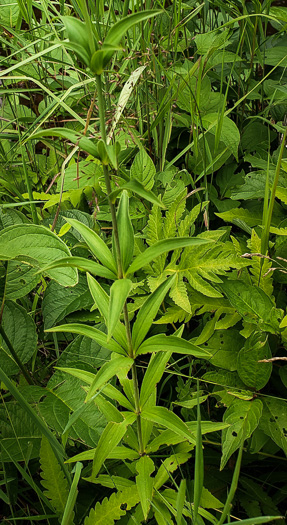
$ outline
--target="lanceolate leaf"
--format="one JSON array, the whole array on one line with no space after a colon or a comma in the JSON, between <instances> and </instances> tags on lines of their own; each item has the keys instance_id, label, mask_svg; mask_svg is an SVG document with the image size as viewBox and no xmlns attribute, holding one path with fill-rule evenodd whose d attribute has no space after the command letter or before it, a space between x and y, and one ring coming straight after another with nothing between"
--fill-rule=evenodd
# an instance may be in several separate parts
<instances>
[{"instance_id":1,"label":"lanceolate leaf","mask_svg":"<svg viewBox=\"0 0 287 525\"><path fill-rule=\"evenodd\" d=\"M103 365L97 373L92 384L91 385L87 395L86 400L87 401L92 398L95 393L99 389L110 379L115 375L123 368L127 373L131 367L133 363L133 359L121 357L119 358L113 359Z\"/></svg>"},{"instance_id":2,"label":"lanceolate leaf","mask_svg":"<svg viewBox=\"0 0 287 525\"><path fill-rule=\"evenodd\" d=\"M87 244L89 248L96 257L100 262L114 273L116 273L116 264L114 259L110 251L104 241L92 230L82 223L81 223L75 219L66 218L65 220L74 228L79 232Z\"/></svg>"},{"instance_id":3,"label":"lanceolate leaf","mask_svg":"<svg viewBox=\"0 0 287 525\"><path fill-rule=\"evenodd\" d=\"M58 236L45 227L32 224L17 224L3 229L0 233L0 260L18 259L42 270L48 264L64 257L70 256L70 250ZM74 268L49 270L45 272L47 276L57 281L63 286L73 286L77 284L78 278L77 270Z\"/></svg>"},{"instance_id":4,"label":"lanceolate leaf","mask_svg":"<svg viewBox=\"0 0 287 525\"><path fill-rule=\"evenodd\" d=\"M163 334L158 334L147 339L141 344L137 351L137 355L140 354L152 352L157 352L168 351L190 355L192 355L195 357L208 359L211 355L210 353L188 341L175 336L167 336Z\"/></svg>"},{"instance_id":5,"label":"lanceolate leaf","mask_svg":"<svg viewBox=\"0 0 287 525\"><path fill-rule=\"evenodd\" d=\"M141 413L143 418L158 424L167 428L182 436L191 443L195 445L195 440L193 435L190 432L187 426L177 415L170 411L166 408L157 406L152 409L143 409Z\"/></svg>"},{"instance_id":6,"label":"lanceolate leaf","mask_svg":"<svg viewBox=\"0 0 287 525\"><path fill-rule=\"evenodd\" d=\"M148 298L140 309L133 327L132 336L133 346L135 350L137 349L145 337L150 328L151 325L166 294L172 283L172 278L169 278L156 289Z\"/></svg>"},{"instance_id":7,"label":"lanceolate leaf","mask_svg":"<svg viewBox=\"0 0 287 525\"><path fill-rule=\"evenodd\" d=\"M117 219L119 240L123 270L125 272L132 259L134 250L134 233L129 214L129 200L127 191L123 191L120 200L117 213ZM115 249L114 236L113 239L113 249L115 254Z\"/></svg>"},{"instance_id":8,"label":"lanceolate leaf","mask_svg":"<svg viewBox=\"0 0 287 525\"><path fill-rule=\"evenodd\" d=\"M110 291L110 296L108 316L108 340L110 340L119 321L122 310L125 302L131 290L132 286L132 282L128 279L117 279L112 285Z\"/></svg>"},{"instance_id":9,"label":"lanceolate leaf","mask_svg":"<svg viewBox=\"0 0 287 525\"><path fill-rule=\"evenodd\" d=\"M50 128L50 129L38 131L29 138L34 139L40 139L44 137L53 137L53 136L66 139L68 140L96 158L100 158L99 157L97 146L93 141L82 135L66 128Z\"/></svg>"},{"instance_id":10,"label":"lanceolate leaf","mask_svg":"<svg viewBox=\"0 0 287 525\"><path fill-rule=\"evenodd\" d=\"M156 387L157 383L161 380L163 374L167 363L171 356L171 352L167 351L162 353L155 354L152 356L142 382L140 394L140 407L142 408L148 400L151 395Z\"/></svg>"},{"instance_id":11,"label":"lanceolate leaf","mask_svg":"<svg viewBox=\"0 0 287 525\"><path fill-rule=\"evenodd\" d=\"M83 257L76 257L73 256L69 257L65 257L54 262L43 268L43 272L56 268L76 268L82 271L88 272L93 275L113 280L117 278L116 274L104 266L90 259L87 259Z\"/></svg>"},{"instance_id":12,"label":"lanceolate leaf","mask_svg":"<svg viewBox=\"0 0 287 525\"><path fill-rule=\"evenodd\" d=\"M98 282L94 278L87 274L87 280L91 294L95 302L96 307L98 308L101 314L104 318L107 325L108 320L109 310L109 297ZM124 325L119 321L114 331L114 338L120 343L123 348L127 348L127 343L125 329Z\"/></svg>"},{"instance_id":13,"label":"lanceolate leaf","mask_svg":"<svg viewBox=\"0 0 287 525\"><path fill-rule=\"evenodd\" d=\"M73 333L89 337L105 348L111 351L124 355L126 354L125 350L114 340L107 342L107 338L105 333L99 330L94 327L87 325L75 323L70 324L62 325L46 330L48 332L64 332Z\"/></svg>"},{"instance_id":14,"label":"lanceolate leaf","mask_svg":"<svg viewBox=\"0 0 287 525\"><path fill-rule=\"evenodd\" d=\"M146 189L144 187L140 182L134 179L132 179L119 188L113 191L109 196L111 200L111 201L115 201L118 195L124 190L128 190L133 192L149 202L150 202L159 206L163 209L165 207L155 194L153 192Z\"/></svg>"},{"instance_id":15,"label":"lanceolate leaf","mask_svg":"<svg viewBox=\"0 0 287 525\"><path fill-rule=\"evenodd\" d=\"M142 456L138 461L136 465L136 469L138 473L136 479L136 483L140 499L141 505L145 520L147 519L148 514L150 507L152 498L153 486L153 480L151 476L155 469L154 464L151 458L147 456Z\"/></svg>"},{"instance_id":16,"label":"lanceolate leaf","mask_svg":"<svg viewBox=\"0 0 287 525\"><path fill-rule=\"evenodd\" d=\"M136 257L128 269L127 274L128 275L132 274L148 264L161 254L180 248L183 248L189 246L197 246L208 243L213 242L207 239L195 238L184 237L182 238L174 238L161 240L154 244L148 248L142 253Z\"/></svg>"},{"instance_id":17,"label":"lanceolate leaf","mask_svg":"<svg viewBox=\"0 0 287 525\"><path fill-rule=\"evenodd\" d=\"M102 434L95 452L93 464L92 475L92 480L96 477L100 470L104 462L109 455L112 451L119 443L125 434L127 427L130 423L130 420L125 420L120 423L109 422L107 426ZM137 417L134 413L134 419Z\"/></svg>"}]
</instances>

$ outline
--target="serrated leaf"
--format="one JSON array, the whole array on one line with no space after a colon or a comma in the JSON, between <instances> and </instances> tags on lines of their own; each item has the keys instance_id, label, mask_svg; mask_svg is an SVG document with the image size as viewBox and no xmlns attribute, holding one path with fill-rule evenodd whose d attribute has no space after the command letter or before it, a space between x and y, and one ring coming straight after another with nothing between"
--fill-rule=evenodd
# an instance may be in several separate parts
<instances>
[{"instance_id":1,"label":"serrated leaf","mask_svg":"<svg viewBox=\"0 0 287 525\"><path fill-rule=\"evenodd\" d=\"M153 480L150 475L154 472L155 468L154 464L152 460L149 456L143 456L137 461L136 465L136 469L138 473L136 477L136 484L141 505L145 520L146 520L148 515L151 504L152 499L153 485Z\"/></svg>"},{"instance_id":2,"label":"serrated leaf","mask_svg":"<svg viewBox=\"0 0 287 525\"><path fill-rule=\"evenodd\" d=\"M29 264L34 267L41 269L58 259L71 255L69 249L61 239L55 234L45 227L32 224L18 224L3 229L0 233L0 260L7 260L16 259ZM78 277L77 270L73 268L66 268L65 270L61 269L49 270L45 272L47 276L57 281L63 286L74 286L78 281Z\"/></svg>"},{"instance_id":3,"label":"serrated leaf","mask_svg":"<svg viewBox=\"0 0 287 525\"><path fill-rule=\"evenodd\" d=\"M134 159L133 163L131 167L131 178L139 181L147 190L151 190L154 184L154 179L156 171L154 164L152 160L143 148L137 154Z\"/></svg>"},{"instance_id":4,"label":"serrated leaf","mask_svg":"<svg viewBox=\"0 0 287 525\"><path fill-rule=\"evenodd\" d=\"M139 494L135 491L133 486L128 488L121 492L113 493L109 499L105 498L101 503L99 501L96 505L95 508L90 511L89 516L85 517L84 525L114 525L115 521L119 520L123 516L127 513L126 512L136 505L139 501Z\"/></svg>"},{"instance_id":5,"label":"serrated leaf","mask_svg":"<svg viewBox=\"0 0 287 525\"><path fill-rule=\"evenodd\" d=\"M272 272L267 272L272 266L272 262L265 258L264 259L255 256L251 258L251 262L250 271L253 276L252 280L255 286L259 286L270 298L273 293L272 276ZM251 253L261 253L261 240L254 229L252 232L250 243L250 247Z\"/></svg>"},{"instance_id":6,"label":"serrated leaf","mask_svg":"<svg viewBox=\"0 0 287 525\"><path fill-rule=\"evenodd\" d=\"M176 279L171 288L170 293L170 297L172 298L176 305L180 306L185 312L190 313L191 313L191 309L190 302L188 296L187 289L186 285L183 280L183 275L177 274Z\"/></svg>"},{"instance_id":7,"label":"serrated leaf","mask_svg":"<svg viewBox=\"0 0 287 525\"><path fill-rule=\"evenodd\" d=\"M120 318L120 316L124 305L132 288L132 281L124 278L114 281L110 289L110 295L108 317L108 321L107 325L108 331L108 342L113 335Z\"/></svg>"},{"instance_id":8,"label":"serrated leaf","mask_svg":"<svg viewBox=\"0 0 287 525\"><path fill-rule=\"evenodd\" d=\"M42 439L40 453L41 475L42 478L41 483L45 488L44 494L51 502L59 517L63 515L69 492L68 482L59 464L51 446L47 438L43 437Z\"/></svg>"},{"instance_id":9,"label":"serrated leaf","mask_svg":"<svg viewBox=\"0 0 287 525\"><path fill-rule=\"evenodd\" d=\"M231 243L224 243L217 242L216 244L186 248L183 253L179 264L175 267L171 266L170 271L174 271L178 272L187 279L192 287L196 290L209 297L222 297L222 294L211 285L214 283L221 283L222 281L219 276L225 275L232 268L240 268L246 265L237 255Z\"/></svg>"},{"instance_id":10,"label":"serrated leaf","mask_svg":"<svg viewBox=\"0 0 287 525\"><path fill-rule=\"evenodd\" d=\"M224 422L231 426L227 429L223 430L222 435L222 456L220 468L222 470L230 457L237 449L241 447L245 440L250 437L252 433L258 425L262 413L263 407L262 402L258 399L251 401L245 401L236 399L224 414Z\"/></svg>"},{"instance_id":11,"label":"serrated leaf","mask_svg":"<svg viewBox=\"0 0 287 525\"><path fill-rule=\"evenodd\" d=\"M30 360L35 351L37 343L36 327L33 320L27 313L25 309L13 301L7 300L6 299L3 311L2 324L4 331L20 361L24 364ZM9 376L18 373L19 369L18 365L15 361L4 339L0 335L0 358L2 370Z\"/></svg>"}]
</instances>

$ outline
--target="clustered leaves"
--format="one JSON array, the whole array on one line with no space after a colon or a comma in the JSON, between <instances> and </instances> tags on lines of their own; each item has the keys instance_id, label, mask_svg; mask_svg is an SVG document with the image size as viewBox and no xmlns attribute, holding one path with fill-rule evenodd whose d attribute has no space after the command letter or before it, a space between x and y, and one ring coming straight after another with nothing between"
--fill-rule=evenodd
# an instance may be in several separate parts
<instances>
[{"instance_id":1,"label":"clustered leaves","mask_svg":"<svg viewBox=\"0 0 287 525\"><path fill-rule=\"evenodd\" d=\"M219 525L238 519L249 525L282 519L287 482L283 465L287 456L286 277L286 112L286 8L265 2L154 2L152 11L127 2L85 2L11 3L5 0L0 11L1 38L0 259L0 461L0 499L4 506L4 520L42 521L64 525L129 525L133 523Z\"/></svg>"}]
</instances>

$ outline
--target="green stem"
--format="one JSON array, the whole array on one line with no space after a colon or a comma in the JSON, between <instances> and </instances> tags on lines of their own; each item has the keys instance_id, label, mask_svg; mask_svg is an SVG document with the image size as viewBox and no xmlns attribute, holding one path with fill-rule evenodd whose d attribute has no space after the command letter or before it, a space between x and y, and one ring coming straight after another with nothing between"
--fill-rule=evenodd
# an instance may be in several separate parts
<instances>
[{"instance_id":1,"label":"green stem","mask_svg":"<svg viewBox=\"0 0 287 525\"><path fill-rule=\"evenodd\" d=\"M139 452L141 456L144 452L142 433L141 421L140 408L140 401L138 383L137 373L135 361L132 366L132 377L134 393L135 403L135 408L137 416L137 428L139 444Z\"/></svg>"},{"instance_id":2,"label":"green stem","mask_svg":"<svg viewBox=\"0 0 287 525\"><path fill-rule=\"evenodd\" d=\"M15 362L22 372L28 384L33 385L33 381L26 368L19 358L14 348L6 334L3 327L1 325L0 327L0 334L5 342Z\"/></svg>"},{"instance_id":3,"label":"green stem","mask_svg":"<svg viewBox=\"0 0 287 525\"><path fill-rule=\"evenodd\" d=\"M37 225L39 224L36 207L34 202L33 201L33 194L29 177L24 159L24 156L22 144L21 145L21 153L23 161L24 162L22 162L26 185L30 203L32 216L33 223Z\"/></svg>"},{"instance_id":4,"label":"green stem","mask_svg":"<svg viewBox=\"0 0 287 525\"><path fill-rule=\"evenodd\" d=\"M109 171L107 166L103 164L103 169L108 196L112 219L113 235L114 235L118 273L118 277L119 279L123 278L123 271L120 246L115 206L109 196L111 192L111 184ZM133 362L132 371L132 376L135 404L135 409L137 416L137 425L140 454L143 454L143 443L140 411L139 390L136 366ZM105 117L105 102L103 97L102 80L100 75L96 75L96 84L98 95L98 102L100 125L101 138L106 143L107 139ZM128 315L127 302L125 302L123 309L125 326L127 338L129 356L134 358L130 323Z\"/></svg>"}]
</instances>

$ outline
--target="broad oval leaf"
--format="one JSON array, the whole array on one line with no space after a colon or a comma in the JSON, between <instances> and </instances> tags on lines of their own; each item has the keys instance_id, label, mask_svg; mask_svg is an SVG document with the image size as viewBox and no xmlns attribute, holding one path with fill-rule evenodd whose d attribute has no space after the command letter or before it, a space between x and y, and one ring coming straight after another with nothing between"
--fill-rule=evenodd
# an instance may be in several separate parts
<instances>
[{"instance_id":1,"label":"broad oval leaf","mask_svg":"<svg viewBox=\"0 0 287 525\"><path fill-rule=\"evenodd\" d=\"M115 281L112 285L110 291L110 295L108 317L108 321L107 325L108 329L108 342L113 334L118 324L123 307L132 288L132 281L128 279L123 278Z\"/></svg>"},{"instance_id":2,"label":"broad oval leaf","mask_svg":"<svg viewBox=\"0 0 287 525\"><path fill-rule=\"evenodd\" d=\"M164 334L159 334L149 338L143 342L137 351L137 355L145 353L156 352L170 351L172 352L185 354L195 356L193 357L208 359L211 354L203 349L198 347L192 343L188 341L175 336L167 336Z\"/></svg>"},{"instance_id":3,"label":"broad oval leaf","mask_svg":"<svg viewBox=\"0 0 287 525\"><path fill-rule=\"evenodd\" d=\"M54 233L45 227L32 224L17 224L3 229L0 233L0 260L5 260L16 259L42 270L48 264L71 254L69 249L63 241ZM53 269L45 271L45 274L52 279L54 279L63 286L74 286L78 281L78 274L76 268L67 268L63 269Z\"/></svg>"},{"instance_id":4,"label":"broad oval leaf","mask_svg":"<svg viewBox=\"0 0 287 525\"><path fill-rule=\"evenodd\" d=\"M240 351L238 355L237 366L237 371L240 378L249 388L253 388L257 390L260 390L267 384L272 372L272 363L260 362L261 360L268 359L272 357L266 334L262 333L254 333L246 341L244 346Z\"/></svg>"}]
</instances>

